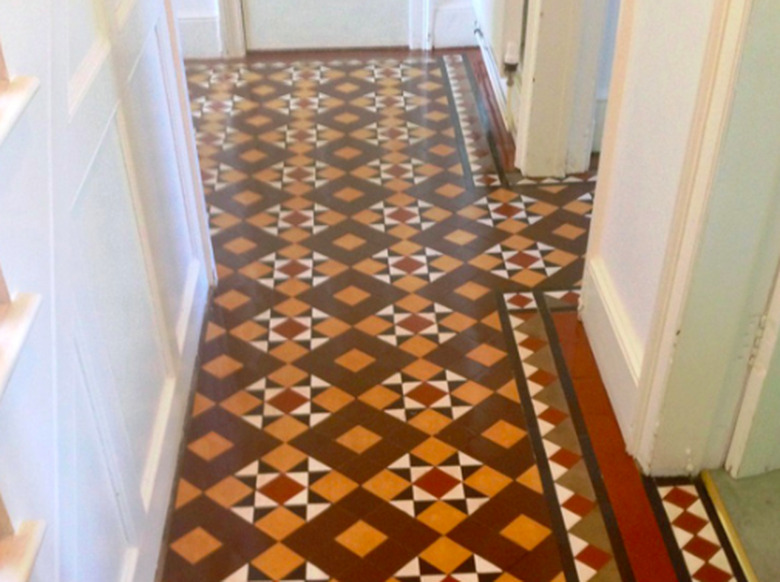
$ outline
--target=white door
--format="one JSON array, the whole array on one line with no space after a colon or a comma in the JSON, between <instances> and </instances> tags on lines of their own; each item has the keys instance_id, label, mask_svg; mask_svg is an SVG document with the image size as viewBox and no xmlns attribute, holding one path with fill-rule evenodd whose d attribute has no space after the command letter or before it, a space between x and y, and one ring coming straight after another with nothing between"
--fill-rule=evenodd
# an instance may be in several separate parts
<instances>
[{"instance_id":1,"label":"white door","mask_svg":"<svg viewBox=\"0 0 780 582\"><path fill-rule=\"evenodd\" d=\"M243 0L245 27L248 50L386 47L405 47L409 45L410 5L417 3L404 0Z\"/></svg>"},{"instance_id":2,"label":"white door","mask_svg":"<svg viewBox=\"0 0 780 582\"><path fill-rule=\"evenodd\" d=\"M193 166L193 141L182 104L186 101L170 11L165 0L68 0L63 8L65 36L55 37L54 78L55 168L63 169L55 184L54 207L59 413L60 579L88 582L153 580L208 290L209 259L203 236L206 224L202 195Z\"/></svg>"}]
</instances>

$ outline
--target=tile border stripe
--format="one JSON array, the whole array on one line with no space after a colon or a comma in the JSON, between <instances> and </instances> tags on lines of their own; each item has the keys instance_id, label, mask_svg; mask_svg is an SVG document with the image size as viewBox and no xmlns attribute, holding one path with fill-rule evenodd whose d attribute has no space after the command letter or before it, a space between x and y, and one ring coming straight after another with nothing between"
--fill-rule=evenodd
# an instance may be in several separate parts
<instances>
[{"instance_id":1,"label":"tile border stripe","mask_svg":"<svg viewBox=\"0 0 780 582\"><path fill-rule=\"evenodd\" d=\"M500 291L495 291L495 296L504 337L507 344L507 350L516 381L519 395L529 435L532 441L534 453L542 482L545 497L547 501L554 532L560 546L563 569L567 582L578 582L579 578L576 568L567 530L560 511L560 507L555 490L555 485L536 416L518 351L516 345L507 307L503 295Z\"/></svg>"},{"instance_id":2,"label":"tile border stripe","mask_svg":"<svg viewBox=\"0 0 780 582\"><path fill-rule=\"evenodd\" d=\"M596 457L573 384L563 355L558 336L551 314L546 302L545 291L536 291L534 295L545 326L549 341L549 347L553 356L561 385L565 394L570 414L576 430L581 449L605 523L612 547L614 558L624 582L633 582L635 578L625 547ZM573 305L571 310L577 310Z\"/></svg>"}]
</instances>

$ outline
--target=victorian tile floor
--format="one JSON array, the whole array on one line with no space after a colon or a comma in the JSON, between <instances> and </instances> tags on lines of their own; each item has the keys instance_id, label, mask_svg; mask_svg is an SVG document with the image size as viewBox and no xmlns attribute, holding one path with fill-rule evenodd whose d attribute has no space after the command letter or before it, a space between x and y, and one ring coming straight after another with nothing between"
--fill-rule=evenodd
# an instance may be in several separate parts
<instances>
[{"instance_id":1,"label":"victorian tile floor","mask_svg":"<svg viewBox=\"0 0 780 582\"><path fill-rule=\"evenodd\" d=\"M366 53L307 59L296 57L188 65L188 78L219 279L201 349L201 367L179 473L162 572L164 581L537 582L688 579L705 582L743 579L694 486L644 481L627 455L575 312L596 177L593 172L561 179L531 180L504 169L487 97L481 90L479 61L473 54L399 55Z\"/></svg>"}]
</instances>

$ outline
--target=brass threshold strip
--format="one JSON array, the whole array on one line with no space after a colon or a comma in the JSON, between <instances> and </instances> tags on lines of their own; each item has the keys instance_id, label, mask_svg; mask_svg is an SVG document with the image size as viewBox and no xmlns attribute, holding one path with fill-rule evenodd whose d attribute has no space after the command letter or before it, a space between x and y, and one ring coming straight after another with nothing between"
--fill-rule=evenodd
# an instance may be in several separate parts
<instances>
[{"instance_id":1,"label":"brass threshold strip","mask_svg":"<svg viewBox=\"0 0 780 582\"><path fill-rule=\"evenodd\" d=\"M750 562L742 542L719 492L716 484L709 471L704 471L701 476L702 481L709 496L738 561L748 582L761 582L757 576Z\"/></svg>"}]
</instances>

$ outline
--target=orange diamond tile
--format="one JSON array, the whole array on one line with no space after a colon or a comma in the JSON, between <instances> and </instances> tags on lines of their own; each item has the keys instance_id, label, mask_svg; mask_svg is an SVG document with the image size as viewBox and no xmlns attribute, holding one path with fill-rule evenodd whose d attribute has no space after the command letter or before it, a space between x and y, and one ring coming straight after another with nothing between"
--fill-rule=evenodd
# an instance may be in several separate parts
<instances>
[{"instance_id":1,"label":"orange diamond tile","mask_svg":"<svg viewBox=\"0 0 780 582\"><path fill-rule=\"evenodd\" d=\"M525 515L521 515L502 530L501 535L528 551L532 550L545 540L551 533L550 529Z\"/></svg>"},{"instance_id":2,"label":"orange diamond tile","mask_svg":"<svg viewBox=\"0 0 780 582\"><path fill-rule=\"evenodd\" d=\"M375 528L361 520L336 537L337 542L355 554L363 558L373 551L387 539L387 536Z\"/></svg>"},{"instance_id":3,"label":"orange diamond tile","mask_svg":"<svg viewBox=\"0 0 780 582\"><path fill-rule=\"evenodd\" d=\"M355 453L361 454L378 443L382 438L373 432L361 426L356 426L343 434L335 441Z\"/></svg>"},{"instance_id":4,"label":"orange diamond tile","mask_svg":"<svg viewBox=\"0 0 780 582\"><path fill-rule=\"evenodd\" d=\"M220 379L223 379L242 369L244 365L227 355L221 355L208 362L201 367L210 374Z\"/></svg>"},{"instance_id":5,"label":"orange diamond tile","mask_svg":"<svg viewBox=\"0 0 780 582\"><path fill-rule=\"evenodd\" d=\"M445 536L467 518L466 514L447 503L442 501L437 501L419 515L417 519L432 529Z\"/></svg>"},{"instance_id":6,"label":"orange diamond tile","mask_svg":"<svg viewBox=\"0 0 780 582\"><path fill-rule=\"evenodd\" d=\"M356 348L344 354L335 360L335 363L355 373L362 370L376 361L373 357Z\"/></svg>"},{"instance_id":7,"label":"orange diamond tile","mask_svg":"<svg viewBox=\"0 0 780 582\"><path fill-rule=\"evenodd\" d=\"M435 542L420 554L421 558L443 572L450 573L457 569L462 563L472 555L467 549L446 537L441 537Z\"/></svg>"},{"instance_id":8,"label":"orange diamond tile","mask_svg":"<svg viewBox=\"0 0 780 582\"><path fill-rule=\"evenodd\" d=\"M506 357L506 352L493 347L488 344L482 344L465 355L470 359L483 365L489 367L494 365Z\"/></svg>"},{"instance_id":9,"label":"orange diamond tile","mask_svg":"<svg viewBox=\"0 0 780 582\"><path fill-rule=\"evenodd\" d=\"M262 531L278 541L284 540L288 536L296 531L305 524L305 520L289 510L283 507L278 507L268 514L256 522L255 526Z\"/></svg>"},{"instance_id":10,"label":"orange diamond tile","mask_svg":"<svg viewBox=\"0 0 780 582\"><path fill-rule=\"evenodd\" d=\"M204 460L209 461L220 455L234 446L232 442L226 439L217 433L213 431L193 442L188 445L188 449Z\"/></svg>"},{"instance_id":11,"label":"orange diamond tile","mask_svg":"<svg viewBox=\"0 0 780 582\"><path fill-rule=\"evenodd\" d=\"M191 564L196 564L222 546L221 542L201 527L197 527L171 544L171 549Z\"/></svg>"},{"instance_id":12,"label":"orange diamond tile","mask_svg":"<svg viewBox=\"0 0 780 582\"><path fill-rule=\"evenodd\" d=\"M505 448L510 448L525 437L526 433L525 431L501 419L482 433L482 436Z\"/></svg>"},{"instance_id":13,"label":"orange diamond tile","mask_svg":"<svg viewBox=\"0 0 780 582\"><path fill-rule=\"evenodd\" d=\"M253 489L231 476L224 479L206 491L207 496L219 504L224 507L232 507L235 503L244 498L248 495L253 493Z\"/></svg>"},{"instance_id":14,"label":"orange diamond tile","mask_svg":"<svg viewBox=\"0 0 780 582\"><path fill-rule=\"evenodd\" d=\"M278 543L262 553L251 562L253 566L267 575L274 580L281 580L291 572L300 566L304 562L303 558L282 543Z\"/></svg>"}]
</instances>

